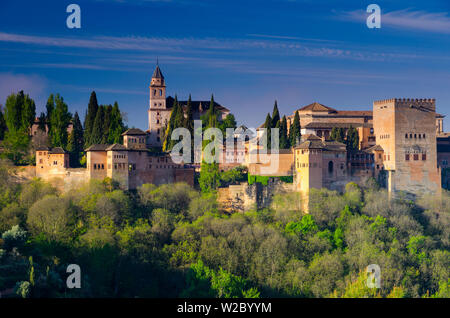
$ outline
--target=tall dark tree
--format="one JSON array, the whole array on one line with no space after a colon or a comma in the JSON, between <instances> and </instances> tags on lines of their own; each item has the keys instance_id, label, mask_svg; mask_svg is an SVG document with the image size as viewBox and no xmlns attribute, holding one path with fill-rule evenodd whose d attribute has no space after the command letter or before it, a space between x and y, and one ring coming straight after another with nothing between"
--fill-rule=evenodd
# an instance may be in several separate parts
<instances>
[{"instance_id":1,"label":"tall dark tree","mask_svg":"<svg viewBox=\"0 0 450 318\"><path fill-rule=\"evenodd\" d=\"M31 126L33 125L36 115L36 108L34 100L31 99L28 95L28 94L24 96L24 101L22 111L22 126L25 130L30 131Z\"/></svg>"},{"instance_id":2,"label":"tall dark tree","mask_svg":"<svg viewBox=\"0 0 450 318\"><path fill-rule=\"evenodd\" d=\"M47 122L47 118L45 113L43 112L42 111L39 117L39 121L38 128L39 129L44 132L46 132Z\"/></svg>"},{"instance_id":3,"label":"tall dark tree","mask_svg":"<svg viewBox=\"0 0 450 318\"><path fill-rule=\"evenodd\" d=\"M89 146L93 143L91 139L91 135L98 110L99 107L95 91L92 91L90 96L87 113L85 117L84 125L85 131L85 147Z\"/></svg>"},{"instance_id":4,"label":"tall dark tree","mask_svg":"<svg viewBox=\"0 0 450 318\"><path fill-rule=\"evenodd\" d=\"M359 136L358 131L353 127L351 125L347 133L346 143L348 152L349 151L357 151L359 148Z\"/></svg>"},{"instance_id":5,"label":"tall dark tree","mask_svg":"<svg viewBox=\"0 0 450 318\"><path fill-rule=\"evenodd\" d=\"M280 120L280 116L277 104L277 101L275 100L272 116L272 128L275 128L277 124Z\"/></svg>"},{"instance_id":6,"label":"tall dark tree","mask_svg":"<svg viewBox=\"0 0 450 318\"><path fill-rule=\"evenodd\" d=\"M55 97L55 109L52 111L50 123L51 129L49 133L50 140L52 147L61 147L66 149L68 140L68 134L67 129L71 121L72 115L69 113L67 104L64 101L63 97L58 94Z\"/></svg>"},{"instance_id":7,"label":"tall dark tree","mask_svg":"<svg viewBox=\"0 0 450 318\"><path fill-rule=\"evenodd\" d=\"M12 94L7 97L5 108L5 121L9 131L15 130L13 131L25 130L31 127L32 121L28 121L29 114L31 110L32 105L34 105L34 101L31 100L28 95L25 95L23 91L21 91L16 94ZM23 111L27 108L27 112Z\"/></svg>"},{"instance_id":8,"label":"tall dark tree","mask_svg":"<svg viewBox=\"0 0 450 318\"><path fill-rule=\"evenodd\" d=\"M72 120L73 128L69 136L68 144L67 149L70 154L70 160L71 166L75 167L80 165L80 160L84 145L83 132L83 128L77 112L76 111Z\"/></svg>"},{"instance_id":9,"label":"tall dark tree","mask_svg":"<svg viewBox=\"0 0 450 318\"><path fill-rule=\"evenodd\" d=\"M175 98L173 103L172 110L167 127L165 134L165 139L163 142L163 151L168 151L172 149L173 141L171 140L171 136L173 131L176 127L176 122L179 117L180 107L177 97L175 94Z\"/></svg>"},{"instance_id":10,"label":"tall dark tree","mask_svg":"<svg viewBox=\"0 0 450 318\"><path fill-rule=\"evenodd\" d=\"M93 144L100 144L102 141L104 130L103 122L104 120L105 107L98 107L97 113L94 122L90 136L90 143Z\"/></svg>"},{"instance_id":11,"label":"tall dark tree","mask_svg":"<svg viewBox=\"0 0 450 318\"><path fill-rule=\"evenodd\" d=\"M261 145L266 149L271 149L271 133L272 123L272 119L269 113L268 113L265 120L264 127L266 130L265 135L267 139L267 144L265 145Z\"/></svg>"},{"instance_id":12,"label":"tall dark tree","mask_svg":"<svg viewBox=\"0 0 450 318\"><path fill-rule=\"evenodd\" d=\"M190 94L187 102L186 113L186 114L184 127L188 129L190 131L191 135L192 136L193 136L194 126L193 112L191 96Z\"/></svg>"},{"instance_id":13,"label":"tall dark tree","mask_svg":"<svg viewBox=\"0 0 450 318\"><path fill-rule=\"evenodd\" d=\"M287 121L286 116L283 116L282 120L280 122L279 133L280 149L286 149L290 148L290 143L288 138L287 129Z\"/></svg>"},{"instance_id":14,"label":"tall dark tree","mask_svg":"<svg viewBox=\"0 0 450 318\"><path fill-rule=\"evenodd\" d=\"M54 95L52 94L51 93L48 99L47 98L46 109L46 122L48 131L52 130L51 129L51 116L55 108Z\"/></svg>"},{"instance_id":15,"label":"tall dark tree","mask_svg":"<svg viewBox=\"0 0 450 318\"><path fill-rule=\"evenodd\" d=\"M298 111L296 111L294 116L294 120L290 128L289 135L290 142L291 146L295 146L298 141L299 143L301 136L301 131L300 120Z\"/></svg>"},{"instance_id":16,"label":"tall dark tree","mask_svg":"<svg viewBox=\"0 0 450 318\"><path fill-rule=\"evenodd\" d=\"M217 111L215 107L214 95L211 95L210 105L208 111L208 116L207 114L208 120L208 128L216 127L218 126Z\"/></svg>"},{"instance_id":17,"label":"tall dark tree","mask_svg":"<svg viewBox=\"0 0 450 318\"><path fill-rule=\"evenodd\" d=\"M7 127L6 124L3 112L0 104L0 140L3 140L6 132Z\"/></svg>"},{"instance_id":18,"label":"tall dark tree","mask_svg":"<svg viewBox=\"0 0 450 318\"><path fill-rule=\"evenodd\" d=\"M112 108L109 132L109 136L108 143L111 144L118 143L122 143L122 134L125 130L125 125L124 127L122 116L117 102L117 100Z\"/></svg>"},{"instance_id":19,"label":"tall dark tree","mask_svg":"<svg viewBox=\"0 0 450 318\"><path fill-rule=\"evenodd\" d=\"M112 109L113 109L112 105L105 105L104 108L104 112L103 131L101 143L103 144L107 144L110 139L109 137L111 130L110 131L111 126L112 114Z\"/></svg>"},{"instance_id":20,"label":"tall dark tree","mask_svg":"<svg viewBox=\"0 0 450 318\"><path fill-rule=\"evenodd\" d=\"M29 136L29 130L34 119L35 114L33 114L33 107L35 110L34 101L28 96L21 91L18 93L9 95L6 100L4 118L7 129L4 139L3 145L5 149L5 154L16 163L20 163L26 155L28 148L30 139ZM32 114L33 116L33 120L30 120Z\"/></svg>"},{"instance_id":21,"label":"tall dark tree","mask_svg":"<svg viewBox=\"0 0 450 318\"><path fill-rule=\"evenodd\" d=\"M330 139L340 142L345 142L345 133L343 128L341 128L333 127L330 135Z\"/></svg>"}]
</instances>

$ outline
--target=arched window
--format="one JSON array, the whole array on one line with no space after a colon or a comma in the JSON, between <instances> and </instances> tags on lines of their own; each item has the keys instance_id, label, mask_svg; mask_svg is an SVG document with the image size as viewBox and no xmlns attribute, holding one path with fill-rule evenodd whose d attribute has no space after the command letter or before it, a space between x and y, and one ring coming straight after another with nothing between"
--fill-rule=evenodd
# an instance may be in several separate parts
<instances>
[{"instance_id":1,"label":"arched window","mask_svg":"<svg viewBox=\"0 0 450 318\"><path fill-rule=\"evenodd\" d=\"M329 161L328 166L328 170L329 174L332 174L333 172L333 167L334 169L333 165L334 167L333 161Z\"/></svg>"},{"instance_id":2,"label":"arched window","mask_svg":"<svg viewBox=\"0 0 450 318\"><path fill-rule=\"evenodd\" d=\"M159 91L159 96L162 96L163 94L163 92L161 88Z\"/></svg>"},{"instance_id":3,"label":"arched window","mask_svg":"<svg viewBox=\"0 0 450 318\"><path fill-rule=\"evenodd\" d=\"M157 92L155 88L153 91L153 95L156 96L156 92Z\"/></svg>"}]
</instances>

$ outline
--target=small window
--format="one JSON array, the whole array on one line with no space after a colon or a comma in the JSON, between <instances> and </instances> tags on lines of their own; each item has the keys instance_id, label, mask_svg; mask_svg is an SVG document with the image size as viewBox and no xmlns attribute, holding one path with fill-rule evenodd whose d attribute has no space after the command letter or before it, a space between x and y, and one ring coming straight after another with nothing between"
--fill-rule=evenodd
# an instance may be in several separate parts
<instances>
[{"instance_id":1,"label":"small window","mask_svg":"<svg viewBox=\"0 0 450 318\"><path fill-rule=\"evenodd\" d=\"M418 154L414 154L413 156L414 160L415 161L419 160L419 155Z\"/></svg>"},{"instance_id":2,"label":"small window","mask_svg":"<svg viewBox=\"0 0 450 318\"><path fill-rule=\"evenodd\" d=\"M408 161L410 160L410 155L409 154L405 154L405 160Z\"/></svg>"},{"instance_id":3,"label":"small window","mask_svg":"<svg viewBox=\"0 0 450 318\"><path fill-rule=\"evenodd\" d=\"M333 165L334 165L332 161L329 161L328 166L328 170L329 174L332 174L333 172Z\"/></svg>"},{"instance_id":4,"label":"small window","mask_svg":"<svg viewBox=\"0 0 450 318\"><path fill-rule=\"evenodd\" d=\"M405 134L405 139L409 138L408 137L408 134Z\"/></svg>"},{"instance_id":5,"label":"small window","mask_svg":"<svg viewBox=\"0 0 450 318\"><path fill-rule=\"evenodd\" d=\"M426 159L426 154L422 154L422 161L425 161Z\"/></svg>"}]
</instances>

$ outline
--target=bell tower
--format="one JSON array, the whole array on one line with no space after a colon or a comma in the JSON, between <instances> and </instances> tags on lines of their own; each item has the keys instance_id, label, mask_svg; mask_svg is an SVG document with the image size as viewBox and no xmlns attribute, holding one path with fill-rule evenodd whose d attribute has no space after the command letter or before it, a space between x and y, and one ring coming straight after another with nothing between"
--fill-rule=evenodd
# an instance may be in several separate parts
<instances>
[{"instance_id":1,"label":"bell tower","mask_svg":"<svg viewBox=\"0 0 450 318\"><path fill-rule=\"evenodd\" d=\"M148 120L149 124L148 129L149 134L148 139L148 144L151 146L161 146L162 142L162 136L166 128L167 123L170 116L171 110L166 108L166 86L164 77L157 62L156 68L153 73L149 87L150 96L149 97Z\"/></svg>"},{"instance_id":2,"label":"bell tower","mask_svg":"<svg viewBox=\"0 0 450 318\"><path fill-rule=\"evenodd\" d=\"M150 85L149 87L150 89L149 108L152 109L160 108L165 109L166 107L166 89L164 77L160 69L158 63L152 76Z\"/></svg>"}]
</instances>

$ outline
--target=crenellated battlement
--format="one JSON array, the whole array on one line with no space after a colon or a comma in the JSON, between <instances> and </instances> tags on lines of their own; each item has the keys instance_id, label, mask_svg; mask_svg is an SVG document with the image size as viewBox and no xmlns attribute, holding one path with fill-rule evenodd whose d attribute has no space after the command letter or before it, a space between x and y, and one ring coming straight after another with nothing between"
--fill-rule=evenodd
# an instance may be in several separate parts
<instances>
[{"instance_id":1,"label":"crenellated battlement","mask_svg":"<svg viewBox=\"0 0 450 318\"><path fill-rule=\"evenodd\" d=\"M396 103L413 103L424 104L435 103L435 99L433 98L393 98L389 99L381 100L374 101L374 104L377 105L395 102Z\"/></svg>"}]
</instances>

